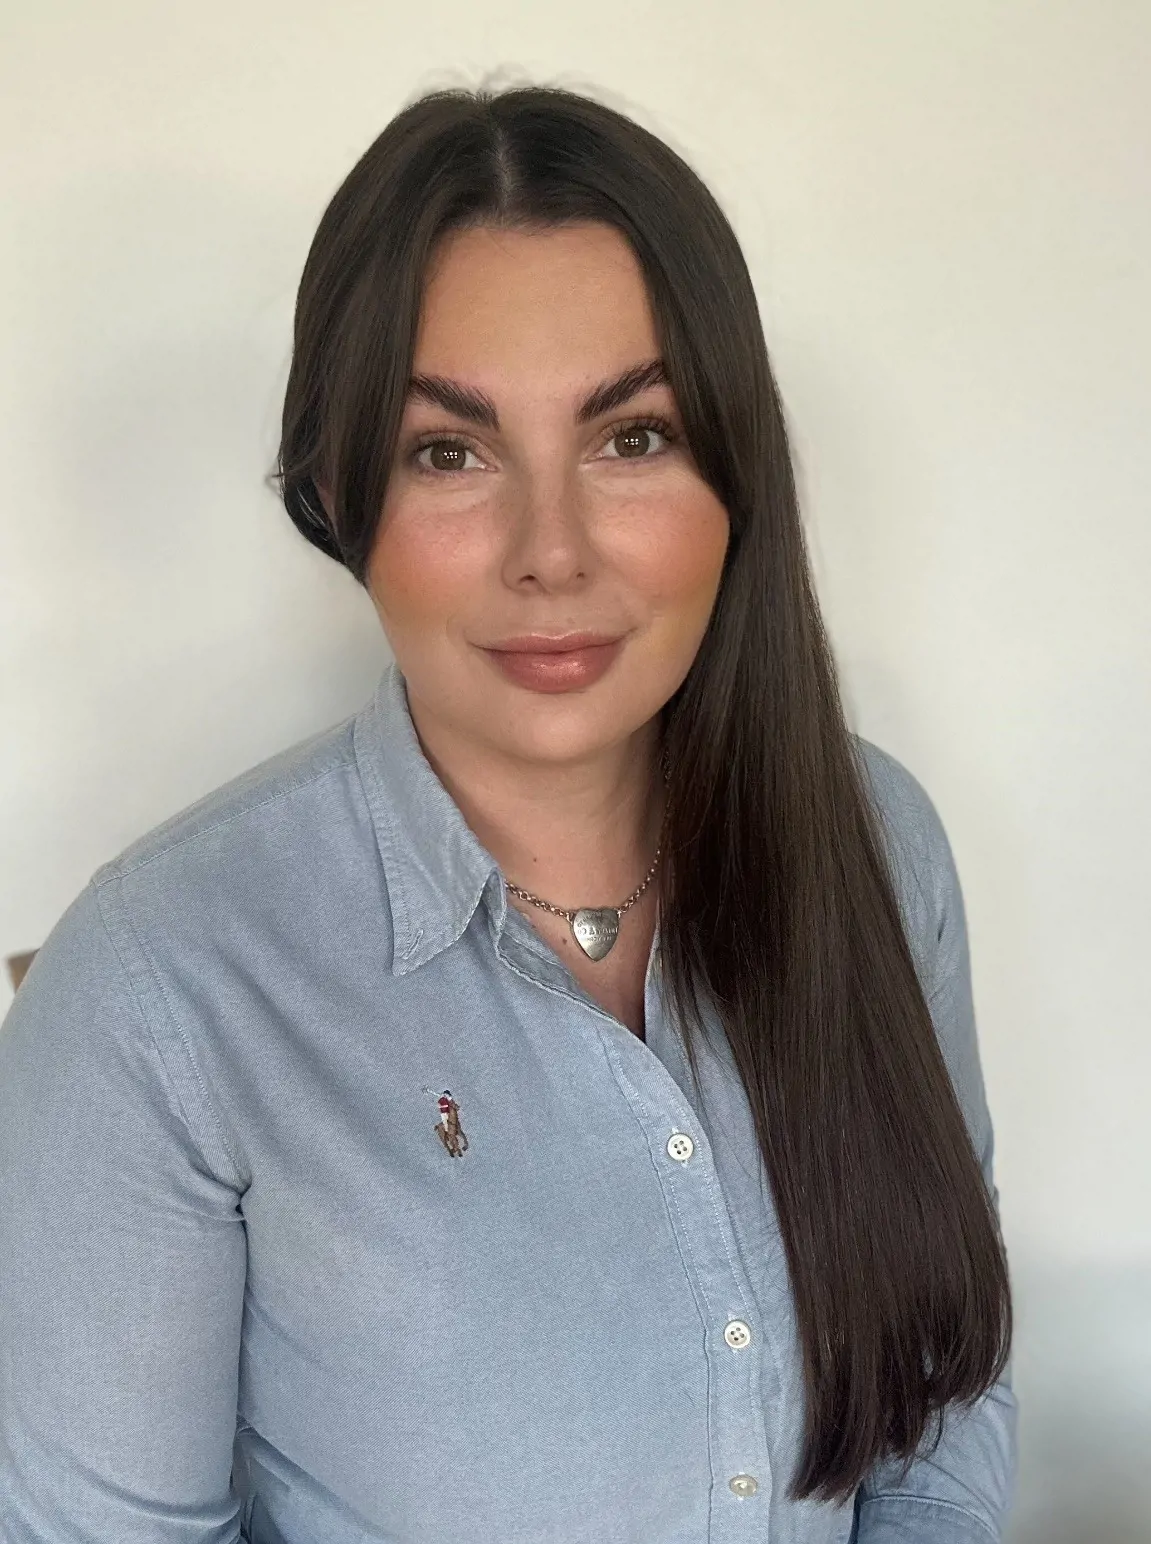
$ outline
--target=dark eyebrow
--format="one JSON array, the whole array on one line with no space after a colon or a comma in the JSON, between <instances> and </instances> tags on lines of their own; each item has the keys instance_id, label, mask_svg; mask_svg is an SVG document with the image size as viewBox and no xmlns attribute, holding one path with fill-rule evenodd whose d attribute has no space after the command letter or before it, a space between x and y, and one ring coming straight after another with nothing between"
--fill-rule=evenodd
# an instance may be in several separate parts
<instances>
[{"instance_id":1,"label":"dark eyebrow","mask_svg":"<svg viewBox=\"0 0 1151 1544\"><path fill-rule=\"evenodd\" d=\"M487 395L446 377L414 375L409 382L408 398L438 406L455 415L497 432L500 427L498 412L495 405ZM575 423L582 425L620 407L649 387L668 382L663 360L657 358L631 367L616 377L597 385L576 408Z\"/></svg>"},{"instance_id":2,"label":"dark eyebrow","mask_svg":"<svg viewBox=\"0 0 1151 1544\"><path fill-rule=\"evenodd\" d=\"M408 400L425 402L431 405L441 407L454 415L493 430L499 430L498 413L494 404L485 394L447 377L437 376L413 375L408 386Z\"/></svg>"},{"instance_id":3,"label":"dark eyebrow","mask_svg":"<svg viewBox=\"0 0 1151 1544\"><path fill-rule=\"evenodd\" d=\"M644 390L656 385L669 383L662 359L655 358L629 368L613 379L601 383L581 402L574 417L577 424L583 425L624 405Z\"/></svg>"}]
</instances>

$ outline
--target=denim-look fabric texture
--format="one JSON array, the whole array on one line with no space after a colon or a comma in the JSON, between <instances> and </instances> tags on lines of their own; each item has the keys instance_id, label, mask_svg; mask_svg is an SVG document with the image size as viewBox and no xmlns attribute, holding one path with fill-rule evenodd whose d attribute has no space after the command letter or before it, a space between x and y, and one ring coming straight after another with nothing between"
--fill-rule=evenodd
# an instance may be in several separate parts
<instances>
[{"instance_id":1,"label":"denim-look fabric texture","mask_svg":"<svg viewBox=\"0 0 1151 1544\"><path fill-rule=\"evenodd\" d=\"M1006 1383L949 1422L941 1446L910 1469L879 1468L847 1507L788 1500L802 1423L801 1371L784 1253L744 1094L714 1019L699 1103L661 992L657 934L645 979L646 1042L597 1005L505 895L500 872L423 756L394 663L362 713L257 767L156 829L98 871L47 938L0 1032L1 1538L8 1544L838 1544L982 1544L999 1537L1014 1465L1014 1399ZM906 923L950 1071L990 1184L992 1139L977 1051L963 905L947 836L922 786L889 754L858 740L891 843ZM468 1145L457 1157L437 1134L447 1090Z\"/></svg>"}]
</instances>

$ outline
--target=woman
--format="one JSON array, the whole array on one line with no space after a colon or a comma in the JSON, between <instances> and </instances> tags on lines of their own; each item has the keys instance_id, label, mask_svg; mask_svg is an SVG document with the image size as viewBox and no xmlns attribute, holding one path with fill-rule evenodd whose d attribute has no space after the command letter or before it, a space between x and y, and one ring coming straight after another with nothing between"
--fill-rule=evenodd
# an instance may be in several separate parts
<instances>
[{"instance_id":1,"label":"woman","mask_svg":"<svg viewBox=\"0 0 1151 1544\"><path fill-rule=\"evenodd\" d=\"M999 1535L1013 1468L1013 1400L1004 1377L1011 1319L972 1009L963 902L947 838L926 792L898 762L847 731L808 572L785 431L746 265L719 207L678 155L633 122L578 94L539 88L430 94L402 111L356 165L322 217L302 278L278 472L287 511L305 536L364 583L395 657L365 710L210 795L101 868L40 950L2 1036L6 1381L1 1474L13 1544L548 1541L974 1544Z\"/></svg>"}]
</instances>

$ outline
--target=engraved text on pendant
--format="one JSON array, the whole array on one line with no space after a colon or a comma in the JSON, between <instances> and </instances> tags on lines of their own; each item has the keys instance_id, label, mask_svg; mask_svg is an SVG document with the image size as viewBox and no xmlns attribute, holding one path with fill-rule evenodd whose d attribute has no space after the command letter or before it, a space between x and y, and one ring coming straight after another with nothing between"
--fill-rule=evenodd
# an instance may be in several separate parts
<instances>
[{"instance_id":1,"label":"engraved text on pendant","mask_svg":"<svg viewBox=\"0 0 1151 1544\"><path fill-rule=\"evenodd\" d=\"M581 948L593 960L602 959L610 950L616 941L619 930L619 911L614 908L581 908L576 911L571 924L574 935Z\"/></svg>"}]
</instances>

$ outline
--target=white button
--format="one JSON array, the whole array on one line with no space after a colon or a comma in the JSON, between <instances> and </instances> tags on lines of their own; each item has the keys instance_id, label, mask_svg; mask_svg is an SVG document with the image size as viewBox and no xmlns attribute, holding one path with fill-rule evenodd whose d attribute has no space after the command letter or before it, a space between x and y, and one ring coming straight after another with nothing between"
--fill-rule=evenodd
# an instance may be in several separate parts
<instances>
[{"instance_id":1,"label":"white button","mask_svg":"<svg viewBox=\"0 0 1151 1544\"><path fill-rule=\"evenodd\" d=\"M747 1474L738 1474L729 1479L729 1487L736 1496L743 1497L752 1495L758 1490L758 1482L754 1476Z\"/></svg>"},{"instance_id":2,"label":"white button","mask_svg":"<svg viewBox=\"0 0 1151 1544\"><path fill-rule=\"evenodd\" d=\"M734 1349L742 1349L749 1345L752 1339L750 1328L744 1321L732 1320L725 1326L724 1337L727 1344Z\"/></svg>"},{"instance_id":3,"label":"white button","mask_svg":"<svg viewBox=\"0 0 1151 1544\"><path fill-rule=\"evenodd\" d=\"M675 1133L668 1141L666 1149L669 1155L674 1159L681 1162L687 1162L694 1150L694 1141L685 1133Z\"/></svg>"}]
</instances>

